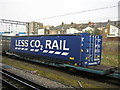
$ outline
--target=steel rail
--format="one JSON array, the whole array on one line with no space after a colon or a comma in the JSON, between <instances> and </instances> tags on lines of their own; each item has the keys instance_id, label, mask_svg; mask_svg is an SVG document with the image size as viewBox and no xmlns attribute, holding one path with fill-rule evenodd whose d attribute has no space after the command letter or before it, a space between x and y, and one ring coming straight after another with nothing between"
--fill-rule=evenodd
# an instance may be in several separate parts
<instances>
[{"instance_id":1,"label":"steel rail","mask_svg":"<svg viewBox=\"0 0 120 90\"><path fill-rule=\"evenodd\" d=\"M39 85L39 88L38 85L36 85L35 83L29 81L21 77L19 77L20 76L14 75L13 73L11 73L4 70L3 70L4 72L0 71L0 73L1 73L10 79L14 80L15 82L18 82L19 84L24 85L24 87L27 87L34 90L40 90L40 89L48 89L44 87ZM10 82L2 78L3 81L9 84L9 85L11 85L12 87L19 89L19 90L22 90L20 88L12 84L12 83L10 83ZM11 74L13 74L12 76ZM35 84L35 85L32 84ZM21 78L21 79L20 79ZM36 85L36 86L35 85Z\"/></svg>"}]
</instances>

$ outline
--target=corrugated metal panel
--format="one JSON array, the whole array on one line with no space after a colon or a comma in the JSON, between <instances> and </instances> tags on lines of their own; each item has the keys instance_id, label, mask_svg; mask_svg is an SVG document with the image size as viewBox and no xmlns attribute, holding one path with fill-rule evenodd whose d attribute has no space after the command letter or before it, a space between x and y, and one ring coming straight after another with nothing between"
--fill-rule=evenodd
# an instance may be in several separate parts
<instances>
[{"instance_id":1,"label":"corrugated metal panel","mask_svg":"<svg viewBox=\"0 0 120 90\"><path fill-rule=\"evenodd\" d=\"M77 62L79 63L80 57L80 36L39 36L37 37L13 37L12 40L11 47L12 51L17 52L26 53L34 55L37 55L51 57L61 59ZM27 51L26 49L27 47Z\"/></svg>"},{"instance_id":2,"label":"corrugated metal panel","mask_svg":"<svg viewBox=\"0 0 120 90\"><path fill-rule=\"evenodd\" d=\"M91 35L87 33L81 33L83 34L75 35L67 35L43 36L34 36L28 37L30 36L18 37L14 37L12 38L11 49L14 52L26 53L32 55L42 56L54 58L60 59L64 61L66 61L67 60L76 64L76 63L83 66L91 65L95 65L100 64L101 56L102 38L101 36Z\"/></svg>"},{"instance_id":3,"label":"corrugated metal panel","mask_svg":"<svg viewBox=\"0 0 120 90\"><path fill-rule=\"evenodd\" d=\"M81 60L83 65L95 65L100 64L101 59L101 55L102 43L102 36L95 35L85 34L80 34L82 35L81 38Z\"/></svg>"}]
</instances>

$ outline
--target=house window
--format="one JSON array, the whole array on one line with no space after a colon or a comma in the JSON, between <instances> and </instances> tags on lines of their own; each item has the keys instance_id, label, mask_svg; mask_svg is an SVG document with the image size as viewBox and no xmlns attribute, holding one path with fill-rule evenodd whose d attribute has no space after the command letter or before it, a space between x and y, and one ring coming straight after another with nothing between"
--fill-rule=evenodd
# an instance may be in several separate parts
<instances>
[{"instance_id":1,"label":"house window","mask_svg":"<svg viewBox=\"0 0 120 90\"><path fill-rule=\"evenodd\" d=\"M64 31L60 31L60 34L64 34Z\"/></svg>"},{"instance_id":2,"label":"house window","mask_svg":"<svg viewBox=\"0 0 120 90\"><path fill-rule=\"evenodd\" d=\"M59 30L58 33L59 34L61 34Z\"/></svg>"},{"instance_id":3,"label":"house window","mask_svg":"<svg viewBox=\"0 0 120 90\"><path fill-rule=\"evenodd\" d=\"M105 33L107 33L107 29L105 29Z\"/></svg>"},{"instance_id":4,"label":"house window","mask_svg":"<svg viewBox=\"0 0 120 90\"><path fill-rule=\"evenodd\" d=\"M116 30L117 29L112 29L112 32L115 32Z\"/></svg>"}]
</instances>

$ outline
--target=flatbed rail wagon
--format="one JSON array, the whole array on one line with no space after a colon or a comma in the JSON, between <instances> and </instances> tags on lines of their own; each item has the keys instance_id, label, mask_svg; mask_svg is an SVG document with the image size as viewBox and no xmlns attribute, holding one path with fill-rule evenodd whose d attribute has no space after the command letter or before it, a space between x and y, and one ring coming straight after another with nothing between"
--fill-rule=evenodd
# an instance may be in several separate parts
<instances>
[{"instance_id":1,"label":"flatbed rail wagon","mask_svg":"<svg viewBox=\"0 0 120 90\"><path fill-rule=\"evenodd\" d=\"M4 53L22 58L26 60L30 60L30 61L42 63L58 67L66 67L84 71L98 74L103 75L107 74L115 70L117 68L115 67L111 67L100 65L101 63L102 42L102 36L100 35L94 35L87 33L82 33L80 34L71 34L53 35L42 35L24 36L13 36L11 37L3 36L2 40L3 52Z\"/></svg>"}]
</instances>

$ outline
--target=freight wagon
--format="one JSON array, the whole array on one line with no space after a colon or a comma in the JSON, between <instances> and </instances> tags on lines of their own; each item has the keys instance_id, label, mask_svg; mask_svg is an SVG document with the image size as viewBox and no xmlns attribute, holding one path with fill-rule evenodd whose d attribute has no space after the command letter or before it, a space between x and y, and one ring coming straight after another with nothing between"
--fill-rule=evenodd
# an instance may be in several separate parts
<instances>
[{"instance_id":1,"label":"freight wagon","mask_svg":"<svg viewBox=\"0 0 120 90\"><path fill-rule=\"evenodd\" d=\"M114 70L116 68L112 67L109 67L101 65L100 66L101 61L102 43L102 36L100 35L92 35L88 33L83 33L79 34L70 34L64 35L66 34L60 35L45 35L27 36L19 36L7 37L3 37L3 52L8 53L6 54L12 55L28 60L32 61L46 64L51 65L58 67L67 67L75 69L94 73L103 75L108 73Z\"/></svg>"}]
</instances>

